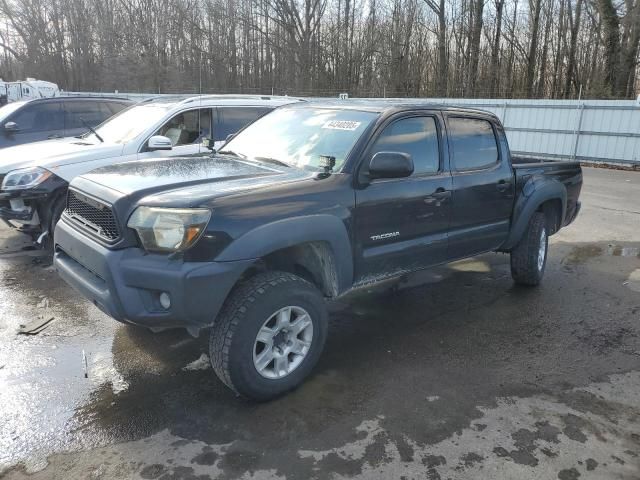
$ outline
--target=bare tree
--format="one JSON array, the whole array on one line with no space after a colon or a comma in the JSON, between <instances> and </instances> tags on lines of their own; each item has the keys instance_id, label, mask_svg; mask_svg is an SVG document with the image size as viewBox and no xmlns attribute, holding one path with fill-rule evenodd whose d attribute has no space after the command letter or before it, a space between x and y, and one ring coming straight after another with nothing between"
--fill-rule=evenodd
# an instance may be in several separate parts
<instances>
[{"instance_id":1,"label":"bare tree","mask_svg":"<svg viewBox=\"0 0 640 480\"><path fill-rule=\"evenodd\" d=\"M0 76L8 80L32 76L55 81L64 89L169 92L248 92L332 96L343 91L362 96L444 96L571 97L582 87L583 95L629 98L637 95L640 46L640 0L529 0L524 4L517 0L271 0L0 0Z\"/></svg>"}]
</instances>

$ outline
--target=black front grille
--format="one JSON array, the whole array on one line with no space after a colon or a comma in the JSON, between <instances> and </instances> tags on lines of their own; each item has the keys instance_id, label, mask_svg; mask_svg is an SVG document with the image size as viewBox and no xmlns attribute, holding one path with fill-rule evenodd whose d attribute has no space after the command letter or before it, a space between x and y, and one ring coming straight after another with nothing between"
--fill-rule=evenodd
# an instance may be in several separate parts
<instances>
[{"instance_id":1,"label":"black front grille","mask_svg":"<svg viewBox=\"0 0 640 480\"><path fill-rule=\"evenodd\" d=\"M109 242L112 242L118 239L120 235L116 220L110 205L86 196L73 190L69 190L67 197L67 208L65 212L68 217L101 238Z\"/></svg>"}]
</instances>

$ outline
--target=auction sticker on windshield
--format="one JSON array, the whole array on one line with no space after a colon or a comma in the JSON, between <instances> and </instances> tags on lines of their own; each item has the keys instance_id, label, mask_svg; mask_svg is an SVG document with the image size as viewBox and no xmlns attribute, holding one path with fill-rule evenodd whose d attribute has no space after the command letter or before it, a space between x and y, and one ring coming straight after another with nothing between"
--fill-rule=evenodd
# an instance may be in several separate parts
<instances>
[{"instance_id":1,"label":"auction sticker on windshield","mask_svg":"<svg viewBox=\"0 0 640 480\"><path fill-rule=\"evenodd\" d=\"M322 129L331 129L340 130L353 131L357 129L361 124L362 122L337 120L328 121L323 124Z\"/></svg>"}]
</instances>

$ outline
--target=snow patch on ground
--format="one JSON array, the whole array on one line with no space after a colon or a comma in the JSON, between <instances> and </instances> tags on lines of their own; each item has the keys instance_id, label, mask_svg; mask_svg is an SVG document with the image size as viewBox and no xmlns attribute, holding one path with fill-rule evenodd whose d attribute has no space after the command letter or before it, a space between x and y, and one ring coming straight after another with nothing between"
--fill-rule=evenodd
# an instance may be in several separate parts
<instances>
[{"instance_id":1,"label":"snow patch on ground","mask_svg":"<svg viewBox=\"0 0 640 480\"><path fill-rule=\"evenodd\" d=\"M194 361L183 367L182 371L189 371L206 370L210 368L210 363L208 355L203 353L198 359Z\"/></svg>"}]
</instances>

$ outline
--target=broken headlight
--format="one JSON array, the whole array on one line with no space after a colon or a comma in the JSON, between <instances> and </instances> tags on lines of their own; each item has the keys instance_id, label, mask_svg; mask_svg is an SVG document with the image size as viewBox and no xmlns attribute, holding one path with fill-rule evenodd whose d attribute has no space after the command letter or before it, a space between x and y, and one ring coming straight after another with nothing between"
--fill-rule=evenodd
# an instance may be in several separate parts
<instances>
[{"instance_id":1,"label":"broken headlight","mask_svg":"<svg viewBox=\"0 0 640 480\"><path fill-rule=\"evenodd\" d=\"M211 216L210 209L194 209L147 207L141 206L136 209L130 217L127 225L135 230L145 250L159 252L174 252L183 251L194 245L202 234Z\"/></svg>"},{"instance_id":2,"label":"broken headlight","mask_svg":"<svg viewBox=\"0 0 640 480\"><path fill-rule=\"evenodd\" d=\"M53 175L50 171L40 167L31 167L29 168L19 169L8 172L2 183L1 189L9 191L12 190L18 190L32 188L42 183Z\"/></svg>"}]
</instances>

